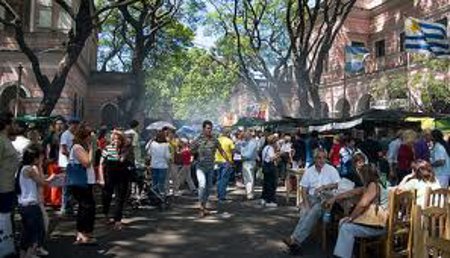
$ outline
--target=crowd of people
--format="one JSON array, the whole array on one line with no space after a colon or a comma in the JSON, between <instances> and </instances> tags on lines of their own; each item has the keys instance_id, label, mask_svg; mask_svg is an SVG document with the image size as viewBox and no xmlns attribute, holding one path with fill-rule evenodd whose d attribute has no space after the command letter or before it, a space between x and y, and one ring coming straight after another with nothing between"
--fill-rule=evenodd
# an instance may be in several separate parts
<instances>
[{"instance_id":1,"label":"crowd of people","mask_svg":"<svg viewBox=\"0 0 450 258\"><path fill-rule=\"evenodd\" d=\"M19 250L21 257L35 257L49 255L44 247L49 223L46 207L58 208L61 216L76 216L75 245L95 244L94 228L96 208L94 188L98 185L101 190L101 209L106 223L121 231L124 208L131 198L140 198L151 193L164 200L169 196L194 195L198 197L198 212L200 217L209 216L213 206L209 203L212 187L216 186L218 214L226 214L225 203L230 201L226 191L231 184L243 187L247 201L259 198L259 204L264 207L277 208L276 188L292 183L286 170L305 168L300 184L302 188L303 201L299 220L291 235L284 240L290 254L299 254L304 248L304 242L310 235L318 221L333 212L337 203L356 196L358 200L341 222L334 255L345 258L352 257L354 237L367 237L385 234L384 228L369 227L355 222L375 201L381 207L387 207L387 186L395 187L396 191L417 190L417 204L424 203L425 188L448 187L450 176L450 147L439 130L427 131L401 130L393 137L378 138L374 131L366 131L362 138L351 132L322 137L316 131L305 135L300 129L295 133L268 132L239 128L233 130L225 127L219 136L213 135L213 122L203 121L201 134L193 139L183 138L169 128L162 128L149 139L142 139L137 121L131 121L126 128L116 128L109 130L105 127L95 130L77 119L55 119L44 137L34 128L25 129L17 125L11 114L0 114L0 223L3 234L4 244L0 254L14 253L13 214L17 209L22 219ZM257 178L262 178L262 194L256 197L255 188ZM140 166L145 167L143 175L138 173Z\"/></svg>"}]
</instances>

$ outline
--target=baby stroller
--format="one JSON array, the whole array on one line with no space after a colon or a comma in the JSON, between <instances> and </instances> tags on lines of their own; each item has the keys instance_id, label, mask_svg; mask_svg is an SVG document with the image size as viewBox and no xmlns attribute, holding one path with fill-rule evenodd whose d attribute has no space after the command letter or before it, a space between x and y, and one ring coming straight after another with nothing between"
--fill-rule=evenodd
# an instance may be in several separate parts
<instances>
[{"instance_id":1,"label":"baby stroller","mask_svg":"<svg viewBox=\"0 0 450 258\"><path fill-rule=\"evenodd\" d=\"M152 206L158 207L161 211L163 211L169 208L171 203L171 197L169 196L164 196L151 187L150 187L148 192L147 199L149 205Z\"/></svg>"},{"instance_id":2,"label":"baby stroller","mask_svg":"<svg viewBox=\"0 0 450 258\"><path fill-rule=\"evenodd\" d=\"M148 191L149 187L148 180L149 176L148 175L148 171L145 165L139 164L137 163L135 167L130 171L132 171L131 178L131 195L130 197L131 205L134 209L138 209L139 207L143 205L143 202L146 197L144 194Z\"/></svg>"}]
</instances>

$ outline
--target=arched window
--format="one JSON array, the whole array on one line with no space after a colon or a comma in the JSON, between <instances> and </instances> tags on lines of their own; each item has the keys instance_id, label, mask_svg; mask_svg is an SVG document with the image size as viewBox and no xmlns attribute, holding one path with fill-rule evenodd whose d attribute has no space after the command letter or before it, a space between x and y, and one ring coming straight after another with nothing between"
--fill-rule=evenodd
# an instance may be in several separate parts
<instances>
[{"instance_id":1,"label":"arched window","mask_svg":"<svg viewBox=\"0 0 450 258\"><path fill-rule=\"evenodd\" d=\"M109 103L105 105L104 105L101 112L101 121L103 125L106 125L110 127L118 124L118 107L110 103Z\"/></svg>"},{"instance_id":2,"label":"arched window","mask_svg":"<svg viewBox=\"0 0 450 258\"><path fill-rule=\"evenodd\" d=\"M336 104L336 109L334 109L338 112L336 114L337 118L345 118L350 116L350 112L351 108L350 104L347 99L340 99Z\"/></svg>"},{"instance_id":3,"label":"arched window","mask_svg":"<svg viewBox=\"0 0 450 258\"><path fill-rule=\"evenodd\" d=\"M0 111L3 112L14 112L15 104L16 102L17 88L14 84L5 88L1 91L0 100ZM25 109L21 100L27 97L27 95L24 89L20 87L19 93L19 97L18 114L20 115L25 113Z\"/></svg>"},{"instance_id":4,"label":"arched window","mask_svg":"<svg viewBox=\"0 0 450 258\"><path fill-rule=\"evenodd\" d=\"M370 103L372 102L373 98L370 94L365 94L359 99L357 107L357 113L362 113L370 109Z\"/></svg>"}]
</instances>

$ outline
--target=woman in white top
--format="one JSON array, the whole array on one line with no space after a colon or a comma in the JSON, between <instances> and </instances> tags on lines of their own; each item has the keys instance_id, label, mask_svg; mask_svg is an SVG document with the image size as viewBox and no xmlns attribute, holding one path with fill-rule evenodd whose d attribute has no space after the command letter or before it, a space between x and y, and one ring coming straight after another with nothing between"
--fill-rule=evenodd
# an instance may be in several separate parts
<instances>
[{"instance_id":1,"label":"woman in white top","mask_svg":"<svg viewBox=\"0 0 450 258\"><path fill-rule=\"evenodd\" d=\"M279 159L279 154L275 152L275 147L277 144L276 138L273 134L266 139L268 144L263 148L262 155L263 166L262 169L264 178L263 183L263 187L261 199L261 205L271 207L277 207L275 195L276 194L277 182L275 162Z\"/></svg>"},{"instance_id":2,"label":"woman in white top","mask_svg":"<svg viewBox=\"0 0 450 258\"><path fill-rule=\"evenodd\" d=\"M21 257L37 257L37 255L48 254L48 252L42 247L45 237L45 233L44 216L40 206L41 199L40 194L39 187L46 185L54 178L54 175L46 179L42 175L37 167L42 166L44 157L43 152L36 144L31 146L27 147L23 153L22 163L22 167L16 177L16 186L18 194L19 209L22 219L23 228L22 228L20 248L21 250Z\"/></svg>"},{"instance_id":3,"label":"woman in white top","mask_svg":"<svg viewBox=\"0 0 450 258\"><path fill-rule=\"evenodd\" d=\"M411 174L404 177L404 178L398 186L396 191L407 191L416 190L416 205L421 205L424 209L425 201L425 194L428 187L434 190L440 188L441 186L439 182L436 178L431 165L428 161L420 160L415 164Z\"/></svg>"},{"instance_id":4,"label":"woman in white top","mask_svg":"<svg viewBox=\"0 0 450 258\"><path fill-rule=\"evenodd\" d=\"M153 189L159 193L165 196L165 183L171 155L170 154L169 145L167 142L166 137L164 131L160 131L156 136L155 140L151 142L148 151L151 161L151 165L150 165L152 173Z\"/></svg>"},{"instance_id":5,"label":"woman in white top","mask_svg":"<svg viewBox=\"0 0 450 258\"><path fill-rule=\"evenodd\" d=\"M93 244L96 240L92 236L94 227L95 215L95 203L93 193L93 186L96 182L95 173L93 169L93 162L94 158L92 145L91 130L84 126L80 126L74 135L73 145L70 151L69 160L69 164L67 170L68 182L75 182L75 180L71 180L71 175L69 170L72 169L77 173L87 173L82 176L84 183L77 179L77 183L69 183L69 186L73 195L79 206L77 214L76 225L77 232L75 244ZM103 174L99 172L99 178L98 182L100 185L104 185Z\"/></svg>"}]
</instances>

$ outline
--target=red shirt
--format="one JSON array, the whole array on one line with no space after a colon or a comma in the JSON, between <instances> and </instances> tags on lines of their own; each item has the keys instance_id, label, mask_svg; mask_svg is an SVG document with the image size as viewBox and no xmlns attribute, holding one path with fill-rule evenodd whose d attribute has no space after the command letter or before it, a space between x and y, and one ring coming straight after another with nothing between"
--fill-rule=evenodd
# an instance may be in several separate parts
<instances>
[{"instance_id":1,"label":"red shirt","mask_svg":"<svg viewBox=\"0 0 450 258\"><path fill-rule=\"evenodd\" d=\"M340 154L339 152L342 146L341 144L333 144L331 150L330 157L330 161L332 165L336 167L340 165Z\"/></svg>"},{"instance_id":2,"label":"red shirt","mask_svg":"<svg viewBox=\"0 0 450 258\"><path fill-rule=\"evenodd\" d=\"M192 155L190 149L188 148L183 148L181 152L182 164L185 165L191 165L191 159Z\"/></svg>"},{"instance_id":3,"label":"red shirt","mask_svg":"<svg viewBox=\"0 0 450 258\"><path fill-rule=\"evenodd\" d=\"M414 153L412 147L408 145L404 144L402 144L399 149L398 154L397 163L398 161L397 166L399 170L406 171L411 169L411 165L414 160Z\"/></svg>"}]
</instances>

